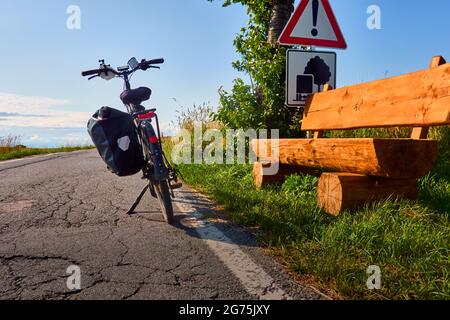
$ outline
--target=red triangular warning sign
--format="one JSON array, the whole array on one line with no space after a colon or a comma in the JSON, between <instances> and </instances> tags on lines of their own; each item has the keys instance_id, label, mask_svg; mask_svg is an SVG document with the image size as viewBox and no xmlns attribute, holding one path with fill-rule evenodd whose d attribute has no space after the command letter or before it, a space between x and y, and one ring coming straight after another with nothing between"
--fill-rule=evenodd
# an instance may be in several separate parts
<instances>
[{"instance_id":1,"label":"red triangular warning sign","mask_svg":"<svg viewBox=\"0 0 450 320\"><path fill-rule=\"evenodd\" d=\"M336 19L328 0L302 0L298 7L287 24L280 37L279 43L287 45L306 45L346 49L347 45Z\"/></svg>"}]
</instances>

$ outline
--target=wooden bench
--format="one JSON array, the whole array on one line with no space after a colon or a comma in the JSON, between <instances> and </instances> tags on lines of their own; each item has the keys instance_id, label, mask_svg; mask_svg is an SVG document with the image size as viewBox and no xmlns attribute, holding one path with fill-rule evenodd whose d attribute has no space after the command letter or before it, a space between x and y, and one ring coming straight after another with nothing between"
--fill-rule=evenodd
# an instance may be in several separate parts
<instances>
[{"instance_id":1,"label":"wooden bench","mask_svg":"<svg viewBox=\"0 0 450 320\"><path fill-rule=\"evenodd\" d=\"M422 71L377 81L331 90L330 86L325 86L324 92L312 95L307 102L301 130L313 132L313 139L254 140L251 146L261 162L255 163L253 174L257 187L280 180L295 172L310 172L316 170L322 172L318 186L318 203L328 214L337 215L343 210L357 208L368 202L387 198L392 195L416 199L417 193L417 179L423 177L431 171L436 161L438 150L437 140L427 140L429 127L450 125L450 64L446 64L443 57L438 56L433 59L429 70ZM366 128L386 128L389 127L413 127L412 136L408 139L344 139L324 138L324 131L335 130L350 130ZM264 176L264 167L272 160L271 147L278 147L280 170L276 176Z\"/></svg>"}]
</instances>

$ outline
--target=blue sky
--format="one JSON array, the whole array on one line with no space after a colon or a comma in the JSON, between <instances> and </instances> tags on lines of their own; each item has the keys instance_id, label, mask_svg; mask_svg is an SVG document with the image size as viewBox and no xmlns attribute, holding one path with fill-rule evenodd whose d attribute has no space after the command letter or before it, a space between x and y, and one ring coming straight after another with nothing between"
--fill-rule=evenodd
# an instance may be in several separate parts
<instances>
[{"instance_id":1,"label":"blue sky","mask_svg":"<svg viewBox=\"0 0 450 320\"><path fill-rule=\"evenodd\" d=\"M0 136L10 133L21 135L25 145L48 146L88 142L85 126L90 114L103 105L121 108L119 97L122 87L121 81L86 80L80 76L80 71L97 67L99 59L104 58L113 66L124 65L129 57L146 58L164 57L166 61L162 69L134 75L133 84L137 86L145 85L152 88L153 95L149 105L158 108L163 126L170 132L170 124L181 105L188 107L195 103L209 102L217 107L219 86L230 88L232 81L238 74L231 66L231 61L238 59L233 46L233 39L247 20L245 9L239 5L226 8L221 8L220 1L211 4L205 0L132 0L128 1L86 0L1 0L0 5L0 36L2 43L0 54L2 73L0 80ZM450 37L446 31L450 29L450 0L438 0L426 2L402 0L330 0L348 45L347 51L338 50L337 82L338 87L427 68L432 56L439 54L450 58ZM382 30L371 30L366 27L367 7L374 4L380 6L382 11ZM67 7L73 4L81 8L81 30L66 29Z\"/></svg>"}]
</instances>

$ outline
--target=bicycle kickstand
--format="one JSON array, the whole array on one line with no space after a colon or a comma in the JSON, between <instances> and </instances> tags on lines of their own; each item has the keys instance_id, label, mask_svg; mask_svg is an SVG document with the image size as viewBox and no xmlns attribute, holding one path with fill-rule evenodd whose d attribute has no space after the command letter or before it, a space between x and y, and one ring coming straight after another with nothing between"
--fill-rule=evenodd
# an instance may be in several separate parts
<instances>
[{"instance_id":1,"label":"bicycle kickstand","mask_svg":"<svg viewBox=\"0 0 450 320\"><path fill-rule=\"evenodd\" d=\"M139 204L148 188L149 188L149 185L146 185L139 196L138 197L130 209L127 213L127 215L131 215L135 212L134 211Z\"/></svg>"}]
</instances>

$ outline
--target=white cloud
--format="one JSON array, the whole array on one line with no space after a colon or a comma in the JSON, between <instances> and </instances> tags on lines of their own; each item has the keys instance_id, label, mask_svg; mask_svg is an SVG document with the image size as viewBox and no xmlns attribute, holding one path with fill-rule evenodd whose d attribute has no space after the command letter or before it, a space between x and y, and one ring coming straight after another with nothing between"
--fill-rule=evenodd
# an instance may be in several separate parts
<instances>
[{"instance_id":1,"label":"white cloud","mask_svg":"<svg viewBox=\"0 0 450 320\"><path fill-rule=\"evenodd\" d=\"M29 138L30 141L35 142L42 142L46 140L40 136L36 134L35 134Z\"/></svg>"},{"instance_id":2,"label":"white cloud","mask_svg":"<svg viewBox=\"0 0 450 320\"><path fill-rule=\"evenodd\" d=\"M55 99L44 97L30 97L4 93L0 93L0 112L9 113L14 115L3 118L1 124L7 126L34 127L85 128L88 120L92 115L88 112L82 112L63 110L58 110L57 107L68 105L71 101Z\"/></svg>"}]
</instances>

